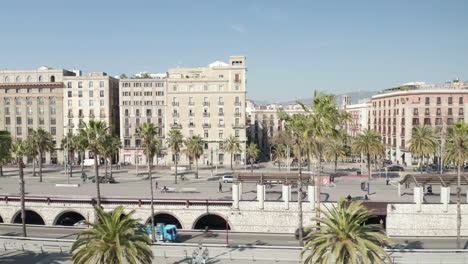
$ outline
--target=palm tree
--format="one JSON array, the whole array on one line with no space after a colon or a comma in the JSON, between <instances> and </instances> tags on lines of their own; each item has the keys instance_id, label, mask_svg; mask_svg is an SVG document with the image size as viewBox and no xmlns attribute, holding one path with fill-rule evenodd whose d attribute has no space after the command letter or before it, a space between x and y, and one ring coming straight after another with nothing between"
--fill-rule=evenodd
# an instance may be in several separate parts
<instances>
[{"instance_id":1,"label":"palm tree","mask_svg":"<svg viewBox=\"0 0 468 264\"><path fill-rule=\"evenodd\" d=\"M174 155L175 169L175 184L177 184L177 178L178 170L177 172L178 158L179 154L184 143L183 137L180 131L178 130L174 130L174 129L169 131L167 141L167 145L171 150Z\"/></svg>"},{"instance_id":2,"label":"palm tree","mask_svg":"<svg viewBox=\"0 0 468 264\"><path fill-rule=\"evenodd\" d=\"M368 177L370 180L372 176L371 169L371 156L383 155L385 152L385 147L381 141L381 137L379 133L373 130L364 129L362 133L357 136L355 140L352 144L352 148L353 152L365 154L367 157L368 174L369 173Z\"/></svg>"},{"instance_id":3,"label":"palm tree","mask_svg":"<svg viewBox=\"0 0 468 264\"><path fill-rule=\"evenodd\" d=\"M157 155L161 147L161 140L157 138L157 128L154 124L150 123L145 123L139 127L139 131L135 135L135 136L143 139L143 151L146 157L148 169L148 177L150 185L151 202L150 207L151 205L151 216L152 238L154 242L156 239L154 217L154 193L152 179L152 163L155 155Z\"/></svg>"},{"instance_id":4,"label":"palm tree","mask_svg":"<svg viewBox=\"0 0 468 264\"><path fill-rule=\"evenodd\" d=\"M287 150L284 144L277 144L273 149L273 156L275 161L278 162L278 168L280 172L281 170L281 164L287 157Z\"/></svg>"},{"instance_id":5,"label":"palm tree","mask_svg":"<svg viewBox=\"0 0 468 264\"><path fill-rule=\"evenodd\" d=\"M260 152L257 146L257 144L252 143L250 144L249 144L246 150L246 153L250 160L251 166L251 171L253 174L253 164L258 157Z\"/></svg>"},{"instance_id":6,"label":"palm tree","mask_svg":"<svg viewBox=\"0 0 468 264\"><path fill-rule=\"evenodd\" d=\"M337 171L337 167L338 159L346 156L346 149L345 145L341 142L337 140L332 140L325 146L324 153L326 159L329 160L333 160L334 162L334 169L335 173Z\"/></svg>"},{"instance_id":7,"label":"palm tree","mask_svg":"<svg viewBox=\"0 0 468 264\"><path fill-rule=\"evenodd\" d=\"M223 151L230 153L231 166L231 170L233 170L233 155L241 152L240 145L240 144L237 138L233 136L229 136L225 141L223 145Z\"/></svg>"},{"instance_id":8,"label":"palm tree","mask_svg":"<svg viewBox=\"0 0 468 264\"><path fill-rule=\"evenodd\" d=\"M420 173L422 174L423 170L422 170L424 159L424 157L435 153L436 151L437 141L433 131L430 126L424 126L420 127L416 127L413 129L412 138L408 141L409 145L408 150L415 156L419 156L421 161L420 164Z\"/></svg>"},{"instance_id":9,"label":"palm tree","mask_svg":"<svg viewBox=\"0 0 468 264\"><path fill-rule=\"evenodd\" d=\"M26 151L27 146L25 142L18 140L11 147L11 148L7 149L15 154L16 162L18 166L20 182L20 188L21 202L20 200L21 208L21 212L22 226L23 236L25 237L27 236L26 229L26 222L25 199L25 191L24 170L23 172L24 167L23 158L26 154L27 149Z\"/></svg>"},{"instance_id":10,"label":"palm tree","mask_svg":"<svg viewBox=\"0 0 468 264\"><path fill-rule=\"evenodd\" d=\"M458 121L454 126L449 128L448 135L449 136L447 142L444 155L444 162L453 161L457 166L457 245L460 249L460 241L461 219L461 169L464 164L468 161L468 125L462 121Z\"/></svg>"},{"instance_id":11,"label":"palm tree","mask_svg":"<svg viewBox=\"0 0 468 264\"><path fill-rule=\"evenodd\" d=\"M203 155L203 147L204 143L202 138L198 135L197 136L193 136L189 138L185 141L185 144L187 148L187 152L190 157L195 160L196 164L196 170L195 177L197 180L199 176L198 169L198 162L199 158Z\"/></svg>"},{"instance_id":12,"label":"palm tree","mask_svg":"<svg viewBox=\"0 0 468 264\"><path fill-rule=\"evenodd\" d=\"M333 263L341 264L350 263L384 263L385 258L391 263L390 255L380 245L385 242L394 243L391 239L386 236L382 226L374 224L365 224L372 216L371 212L364 207L361 202L352 202L348 205L342 198L337 205L330 209L325 210L318 208L324 216L324 218L312 218L321 225L313 225L306 228L307 231L312 231L303 239L306 243L301 252L301 259L309 252L303 263L318 263L322 264Z\"/></svg>"},{"instance_id":13,"label":"palm tree","mask_svg":"<svg viewBox=\"0 0 468 264\"><path fill-rule=\"evenodd\" d=\"M99 149L99 153L104 157L105 163L105 176L107 179L108 171L109 160L111 164L110 169L110 178L112 178L112 159L118 154L119 150L121 147L121 142L119 137L114 135L108 134L106 134L103 138L102 143Z\"/></svg>"},{"instance_id":14,"label":"palm tree","mask_svg":"<svg viewBox=\"0 0 468 264\"><path fill-rule=\"evenodd\" d=\"M42 174L43 160L43 156L45 152L49 152L53 151L55 147L52 136L50 133L41 128L32 131L32 144L37 151L39 155L39 182L42 182Z\"/></svg>"},{"instance_id":15,"label":"palm tree","mask_svg":"<svg viewBox=\"0 0 468 264\"><path fill-rule=\"evenodd\" d=\"M33 171L32 175L34 176L38 176L36 174L36 166L38 154L39 154L37 148L36 148L34 143L34 139L32 135L29 135L25 141L26 147L26 151L25 156L29 158L32 158Z\"/></svg>"},{"instance_id":16,"label":"palm tree","mask_svg":"<svg viewBox=\"0 0 468 264\"><path fill-rule=\"evenodd\" d=\"M95 177L97 200L97 208L100 208L101 204L101 199L99 183L98 158L99 151L108 132L108 127L104 121L98 121L90 120L88 124L84 123L84 127L79 130L80 137L83 142L82 142L86 147L86 149L93 151L94 159Z\"/></svg>"},{"instance_id":17,"label":"palm tree","mask_svg":"<svg viewBox=\"0 0 468 264\"><path fill-rule=\"evenodd\" d=\"M70 177L72 177L73 169L73 160L70 160L70 153L72 157L74 154L76 146L75 136L70 132L62 139L61 144L61 148L65 150L66 149L68 153L67 154L68 159L67 162L69 162L71 166L70 167Z\"/></svg>"},{"instance_id":18,"label":"palm tree","mask_svg":"<svg viewBox=\"0 0 468 264\"><path fill-rule=\"evenodd\" d=\"M135 264L139 263L148 264L152 263L153 253L148 245L151 241L144 228L139 222L140 219L133 219L132 217L135 213L135 209L127 214L123 213L125 207L119 206L110 213L105 212L100 208L96 208L99 220L94 223L87 223L92 227L85 230L80 233L70 249L70 253L73 253L72 260L74 264L99 263L110 263L117 264L130 263Z\"/></svg>"},{"instance_id":19,"label":"palm tree","mask_svg":"<svg viewBox=\"0 0 468 264\"><path fill-rule=\"evenodd\" d=\"M87 149L88 145L87 139L85 134L79 133L74 136L74 141L76 150L78 153L79 158L81 167L81 172L82 178L84 175L84 165L85 153Z\"/></svg>"},{"instance_id":20,"label":"palm tree","mask_svg":"<svg viewBox=\"0 0 468 264\"><path fill-rule=\"evenodd\" d=\"M11 153L10 148L11 150L12 140L11 135L8 131L2 130L0 130L0 176L3 176L3 166L11 161Z\"/></svg>"}]
</instances>

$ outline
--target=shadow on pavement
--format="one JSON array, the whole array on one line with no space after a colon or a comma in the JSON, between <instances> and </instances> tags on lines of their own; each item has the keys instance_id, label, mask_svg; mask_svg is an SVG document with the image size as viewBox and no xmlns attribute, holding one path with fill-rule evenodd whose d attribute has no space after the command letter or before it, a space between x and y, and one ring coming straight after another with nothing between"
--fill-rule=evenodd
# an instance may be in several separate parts
<instances>
[{"instance_id":1,"label":"shadow on pavement","mask_svg":"<svg viewBox=\"0 0 468 264\"><path fill-rule=\"evenodd\" d=\"M60 253L46 253L24 252L13 252L0 255L0 263L5 264L24 264L37 263L43 261L44 263L55 264L65 263L70 260L71 256L72 255Z\"/></svg>"}]
</instances>

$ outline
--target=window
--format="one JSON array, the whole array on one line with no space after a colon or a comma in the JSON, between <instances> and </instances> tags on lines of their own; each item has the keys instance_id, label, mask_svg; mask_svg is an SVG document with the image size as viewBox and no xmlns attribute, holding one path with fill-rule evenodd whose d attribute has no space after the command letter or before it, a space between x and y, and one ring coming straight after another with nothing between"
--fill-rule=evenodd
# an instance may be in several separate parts
<instances>
[{"instance_id":1,"label":"window","mask_svg":"<svg viewBox=\"0 0 468 264\"><path fill-rule=\"evenodd\" d=\"M27 97L26 100L28 105L31 105L33 101L31 97Z\"/></svg>"},{"instance_id":2,"label":"window","mask_svg":"<svg viewBox=\"0 0 468 264\"><path fill-rule=\"evenodd\" d=\"M459 108L459 115L464 115L464 109L463 108Z\"/></svg>"},{"instance_id":3,"label":"window","mask_svg":"<svg viewBox=\"0 0 468 264\"><path fill-rule=\"evenodd\" d=\"M452 115L453 114L452 109L453 108L448 108L448 115Z\"/></svg>"},{"instance_id":4,"label":"window","mask_svg":"<svg viewBox=\"0 0 468 264\"><path fill-rule=\"evenodd\" d=\"M21 125L22 123L22 118L20 117L16 117L16 123L17 125Z\"/></svg>"},{"instance_id":5,"label":"window","mask_svg":"<svg viewBox=\"0 0 468 264\"><path fill-rule=\"evenodd\" d=\"M204 85L204 91L208 91L208 85Z\"/></svg>"},{"instance_id":6,"label":"window","mask_svg":"<svg viewBox=\"0 0 468 264\"><path fill-rule=\"evenodd\" d=\"M219 91L223 91L224 89L224 85L219 85L218 88Z\"/></svg>"},{"instance_id":7,"label":"window","mask_svg":"<svg viewBox=\"0 0 468 264\"><path fill-rule=\"evenodd\" d=\"M94 106L94 100L89 100L89 106Z\"/></svg>"},{"instance_id":8,"label":"window","mask_svg":"<svg viewBox=\"0 0 468 264\"><path fill-rule=\"evenodd\" d=\"M27 113L28 115L32 115L33 113L33 108L31 107L27 107Z\"/></svg>"},{"instance_id":9,"label":"window","mask_svg":"<svg viewBox=\"0 0 468 264\"><path fill-rule=\"evenodd\" d=\"M431 125L431 119L429 118L424 118L424 125Z\"/></svg>"},{"instance_id":10,"label":"window","mask_svg":"<svg viewBox=\"0 0 468 264\"><path fill-rule=\"evenodd\" d=\"M224 99L222 96L218 98L218 101L219 105L223 105L224 103Z\"/></svg>"},{"instance_id":11,"label":"window","mask_svg":"<svg viewBox=\"0 0 468 264\"><path fill-rule=\"evenodd\" d=\"M440 105L441 103L441 97L437 97L437 104Z\"/></svg>"},{"instance_id":12,"label":"window","mask_svg":"<svg viewBox=\"0 0 468 264\"><path fill-rule=\"evenodd\" d=\"M27 82L32 82L32 77L31 76L27 76Z\"/></svg>"},{"instance_id":13,"label":"window","mask_svg":"<svg viewBox=\"0 0 468 264\"><path fill-rule=\"evenodd\" d=\"M224 75L221 74L217 76L220 78L224 78Z\"/></svg>"},{"instance_id":14,"label":"window","mask_svg":"<svg viewBox=\"0 0 468 264\"><path fill-rule=\"evenodd\" d=\"M435 125L442 125L442 119L440 118L436 118L435 123Z\"/></svg>"},{"instance_id":15,"label":"window","mask_svg":"<svg viewBox=\"0 0 468 264\"><path fill-rule=\"evenodd\" d=\"M448 104L453 104L453 97L448 97Z\"/></svg>"},{"instance_id":16,"label":"window","mask_svg":"<svg viewBox=\"0 0 468 264\"><path fill-rule=\"evenodd\" d=\"M235 91L239 91L240 90L240 86L239 85L235 85L235 87L234 85Z\"/></svg>"},{"instance_id":17,"label":"window","mask_svg":"<svg viewBox=\"0 0 468 264\"><path fill-rule=\"evenodd\" d=\"M104 81L100 81L99 84L99 85L100 88L104 88L104 83L105 85Z\"/></svg>"},{"instance_id":18,"label":"window","mask_svg":"<svg viewBox=\"0 0 468 264\"><path fill-rule=\"evenodd\" d=\"M415 114L413 115L418 115L418 108L414 108L413 113Z\"/></svg>"},{"instance_id":19,"label":"window","mask_svg":"<svg viewBox=\"0 0 468 264\"><path fill-rule=\"evenodd\" d=\"M463 97L459 97L459 104L463 104L464 102L463 98L464 99Z\"/></svg>"},{"instance_id":20,"label":"window","mask_svg":"<svg viewBox=\"0 0 468 264\"><path fill-rule=\"evenodd\" d=\"M128 148L129 146L130 148L130 140L129 139L125 139L124 142L124 146ZM126 131L126 134L125 136L130 136L128 134L130 133L127 133L129 131Z\"/></svg>"},{"instance_id":21,"label":"window","mask_svg":"<svg viewBox=\"0 0 468 264\"><path fill-rule=\"evenodd\" d=\"M70 82L67 82L67 88L72 88L72 82L68 81Z\"/></svg>"},{"instance_id":22,"label":"window","mask_svg":"<svg viewBox=\"0 0 468 264\"><path fill-rule=\"evenodd\" d=\"M78 91L78 97L81 97L79 98L83 97L83 92L82 91Z\"/></svg>"},{"instance_id":23,"label":"window","mask_svg":"<svg viewBox=\"0 0 468 264\"><path fill-rule=\"evenodd\" d=\"M135 142L135 146L137 147L141 147L141 140L140 139L136 139Z\"/></svg>"},{"instance_id":24,"label":"window","mask_svg":"<svg viewBox=\"0 0 468 264\"><path fill-rule=\"evenodd\" d=\"M18 135L22 135L22 128L20 127L16 127L16 134Z\"/></svg>"},{"instance_id":25,"label":"window","mask_svg":"<svg viewBox=\"0 0 468 264\"><path fill-rule=\"evenodd\" d=\"M43 76L39 76L38 80L39 82L43 82Z\"/></svg>"},{"instance_id":26,"label":"window","mask_svg":"<svg viewBox=\"0 0 468 264\"><path fill-rule=\"evenodd\" d=\"M150 109L146 109L146 116L148 117L152 116L152 110Z\"/></svg>"},{"instance_id":27,"label":"window","mask_svg":"<svg viewBox=\"0 0 468 264\"><path fill-rule=\"evenodd\" d=\"M51 107L50 109L50 113L51 115L55 115L56 113L56 108L55 107Z\"/></svg>"},{"instance_id":28,"label":"window","mask_svg":"<svg viewBox=\"0 0 468 264\"><path fill-rule=\"evenodd\" d=\"M240 132L237 128L235 131L235 137L240 137Z\"/></svg>"},{"instance_id":29,"label":"window","mask_svg":"<svg viewBox=\"0 0 468 264\"><path fill-rule=\"evenodd\" d=\"M105 104L105 100L101 99L100 102L100 106L104 106Z\"/></svg>"},{"instance_id":30,"label":"window","mask_svg":"<svg viewBox=\"0 0 468 264\"><path fill-rule=\"evenodd\" d=\"M88 83L88 87L91 88L95 87L94 86L94 85L93 81L89 81Z\"/></svg>"},{"instance_id":31,"label":"window","mask_svg":"<svg viewBox=\"0 0 468 264\"><path fill-rule=\"evenodd\" d=\"M453 123L453 118L447 118L447 125L453 125L454 121Z\"/></svg>"},{"instance_id":32,"label":"window","mask_svg":"<svg viewBox=\"0 0 468 264\"><path fill-rule=\"evenodd\" d=\"M429 108L426 108L425 111L425 115L430 115L430 111Z\"/></svg>"},{"instance_id":33,"label":"window","mask_svg":"<svg viewBox=\"0 0 468 264\"><path fill-rule=\"evenodd\" d=\"M425 97L425 103L426 105L430 104L430 98L429 97Z\"/></svg>"},{"instance_id":34,"label":"window","mask_svg":"<svg viewBox=\"0 0 468 264\"><path fill-rule=\"evenodd\" d=\"M68 93L67 91L68 97L72 97L72 91L68 91Z\"/></svg>"},{"instance_id":35,"label":"window","mask_svg":"<svg viewBox=\"0 0 468 264\"><path fill-rule=\"evenodd\" d=\"M80 81L78 83L78 88L83 88L83 83L84 82Z\"/></svg>"},{"instance_id":36,"label":"window","mask_svg":"<svg viewBox=\"0 0 468 264\"><path fill-rule=\"evenodd\" d=\"M28 117L27 120L27 124L29 125L33 125L33 118L32 117Z\"/></svg>"},{"instance_id":37,"label":"window","mask_svg":"<svg viewBox=\"0 0 468 264\"><path fill-rule=\"evenodd\" d=\"M136 116L140 116L140 110L138 109L136 109L135 114Z\"/></svg>"},{"instance_id":38,"label":"window","mask_svg":"<svg viewBox=\"0 0 468 264\"><path fill-rule=\"evenodd\" d=\"M5 117L5 123L6 125L10 125L11 123L11 118L9 117Z\"/></svg>"},{"instance_id":39,"label":"window","mask_svg":"<svg viewBox=\"0 0 468 264\"><path fill-rule=\"evenodd\" d=\"M413 118L413 123L412 121L413 126L415 126L419 125L419 118Z\"/></svg>"},{"instance_id":40,"label":"window","mask_svg":"<svg viewBox=\"0 0 468 264\"><path fill-rule=\"evenodd\" d=\"M72 107L72 100L68 100L68 104L67 102L68 107Z\"/></svg>"},{"instance_id":41,"label":"window","mask_svg":"<svg viewBox=\"0 0 468 264\"><path fill-rule=\"evenodd\" d=\"M104 97L104 90L100 90L100 97Z\"/></svg>"},{"instance_id":42,"label":"window","mask_svg":"<svg viewBox=\"0 0 468 264\"><path fill-rule=\"evenodd\" d=\"M127 109L124 110L125 116L127 116L128 118L129 114L129 110Z\"/></svg>"},{"instance_id":43,"label":"window","mask_svg":"<svg viewBox=\"0 0 468 264\"><path fill-rule=\"evenodd\" d=\"M39 125L44 125L44 118L43 117L39 117Z\"/></svg>"},{"instance_id":44,"label":"window","mask_svg":"<svg viewBox=\"0 0 468 264\"><path fill-rule=\"evenodd\" d=\"M79 99L78 102L78 106L81 107L83 106L83 99Z\"/></svg>"},{"instance_id":45,"label":"window","mask_svg":"<svg viewBox=\"0 0 468 264\"><path fill-rule=\"evenodd\" d=\"M5 113L6 115L10 115L10 108L9 107L5 107Z\"/></svg>"},{"instance_id":46,"label":"window","mask_svg":"<svg viewBox=\"0 0 468 264\"><path fill-rule=\"evenodd\" d=\"M56 127L51 127L51 135L54 136L56 135Z\"/></svg>"},{"instance_id":47,"label":"window","mask_svg":"<svg viewBox=\"0 0 468 264\"><path fill-rule=\"evenodd\" d=\"M50 124L52 125L56 125L56 118L54 117L53 116L50 120Z\"/></svg>"},{"instance_id":48,"label":"window","mask_svg":"<svg viewBox=\"0 0 468 264\"><path fill-rule=\"evenodd\" d=\"M194 105L194 101L193 97L189 97L189 105Z\"/></svg>"},{"instance_id":49,"label":"window","mask_svg":"<svg viewBox=\"0 0 468 264\"><path fill-rule=\"evenodd\" d=\"M176 92L177 90L177 85L174 85L173 87L173 91Z\"/></svg>"},{"instance_id":50,"label":"window","mask_svg":"<svg viewBox=\"0 0 468 264\"><path fill-rule=\"evenodd\" d=\"M21 111L22 113L21 108L22 107L16 107L16 113L17 115L21 115Z\"/></svg>"},{"instance_id":51,"label":"window","mask_svg":"<svg viewBox=\"0 0 468 264\"><path fill-rule=\"evenodd\" d=\"M436 115L441 115L441 108L437 108L436 113Z\"/></svg>"},{"instance_id":52,"label":"window","mask_svg":"<svg viewBox=\"0 0 468 264\"><path fill-rule=\"evenodd\" d=\"M4 99L6 105L10 105L10 103L11 99L8 97L6 97L5 100Z\"/></svg>"},{"instance_id":53,"label":"window","mask_svg":"<svg viewBox=\"0 0 468 264\"><path fill-rule=\"evenodd\" d=\"M208 130L204 130L204 138L208 138L209 137Z\"/></svg>"}]
</instances>

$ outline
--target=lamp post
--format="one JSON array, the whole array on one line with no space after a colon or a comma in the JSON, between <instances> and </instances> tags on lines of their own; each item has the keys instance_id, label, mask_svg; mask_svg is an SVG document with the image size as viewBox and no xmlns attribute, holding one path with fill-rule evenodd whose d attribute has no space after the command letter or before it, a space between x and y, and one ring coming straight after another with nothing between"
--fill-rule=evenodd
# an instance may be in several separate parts
<instances>
[{"instance_id":1,"label":"lamp post","mask_svg":"<svg viewBox=\"0 0 468 264\"><path fill-rule=\"evenodd\" d=\"M210 165L211 173L211 177L213 177L213 149L211 146L211 160Z\"/></svg>"}]
</instances>

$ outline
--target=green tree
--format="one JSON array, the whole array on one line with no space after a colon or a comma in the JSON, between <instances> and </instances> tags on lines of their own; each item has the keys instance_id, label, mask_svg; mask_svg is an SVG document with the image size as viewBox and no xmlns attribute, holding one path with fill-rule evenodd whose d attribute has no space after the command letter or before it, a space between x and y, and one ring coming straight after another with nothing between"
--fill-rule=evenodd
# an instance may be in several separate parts
<instances>
[{"instance_id":1,"label":"green tree","mask_svg":"<svg viewBox=\"0 0 468 264\"><path fill-rule=\"evenodd\" d=\"M53 140L52 135L48 132L41 128L32 131L31 138L31 143L33 147L37 150L39 157L39 181L42 182L42 173L43 161L43 157L46 152L50 152L54 150L55 146Z\"/></svg>"},{"instance_id":2,"label":"green tree","mask_svg":"<svg viewBox=\"0 0 468 264\"><path fill-rule=\"evenodd\" d=\"M436 151L437 141L434 132L430 126L424 126L420 127L416 127L413 129L412 138L408 141L409 145L408 150L415 156L419 156L421 161L420 164L420 173L422 174L423 170L422 170L424 159L424 157L435 153Z\"/></svg>"},{"instance_id":3,"label":"green tree","mask_svg":"<svg viewBox=\"0 0 468 264\"><path fill-rule=\"evenodd\" d=\"M196 163L196 170L195 177L197 180L199 176L198 169L198 163L199 159L203 154L203 147L204 143L202 138L198 135L188 138L185 142L185 144L187 148L187 152L191 159L194 159Z\"/></svg>"},{"instance_id":4,"label":"green tree","mask_svg":"<svg viewBox=\"0 0 468 264\"><path fill-rule=\"evenodd\" d=\"M464 164L468 161L468 125L462 121L458 121L453 127L449 127L447 144L446 144L444 156L444 162L454 162L457 166L457 245L460 249L460 241L461 219L461 169Z\"/></svg>"},{"instance_id":5,"label":"green tree","mask_svg":"<svg viewBox=\"0 0 468 264\"><path fill-rule=\"evenodd\" d=\"M73 173L73 160L70 156L74 157L74 155L76 147L76 142L75 135L72 135L74 134L70 132L62 139L61 144L61 148L65 150L63 151L67 150L67 152L66 154L68 158L69 159L65 160L71 164L70 171L70 177L72 177Z\"/></svg>"},{"instance_id":6,"label":"green tree","mask_svg":"<svg viewBox=\"0 0 468 264\"><path fill-rule=\"evenodd\" d=\"M20 192L21 198L20 202L21 206L21 216L23 236L25 237L27 236L26 227L26 221L25 198L25 189L24 170L23 170L25 166L23 162L23 158L26 154L27 145L24 141L18 140L8 149L13 153L14 153L19 172L20 186Z\"/></svg>"},{"instance_id":7,"label":"green tree","mask_svg":"<svg viewBox=\"0 0 468 264\"><path fill-rule=\"evenodd\" d=\"M11 161L11 153L10 148L11 150L12 140L11 135L8 131L2 130L0 130L0 176L3 176L3 166Z\"/></svg>"},{"instance_id":8,"label":"green tree","mask_svg":"<svg viewBox=\"0 0 468 264\"><path fill-rule=\"evenodd\" d=\"M110 168L110 178L112 178L113 177L112 172L112 159L118 154L119 150L121 147L121 142L119 137L108 133L103 138L102 143L99 147L99 151L100 155L104 157L105 163L105 177L108 178L108 169L109 161L111 165Z\"/></svg>"},{"instance_id":9,"label":"green tree","mask_svg":"<svg viewBox=\"0 0 468 264\"><path fill-rule=\"evenodd\" d=\"M175 170L175 184L177 184L178 168L178 164L179 154L184 144L183 136L179 130L174 130L174 129L169 131L167 141L167 145L171 150L174 156Z\"/></svg>"},{"instance_id":10,"label":"green tree","mask_svg":"<svg viewBox=\"0 0 468 264\"><path fill-rule=\"evenodd\" d=\"M84 177L85 173L84 172L84 165L85 153L88 147L87 135L84 134L79 132L78 134L74 135L74 141L76 150L78 153L79 158L80 162L81 172L82 177Z\"/></svg>"},{"instance_id":11,"label":"green tree","mask_svg":"<svg viewBox=\"0 0 468 264\"><path fill-rule=\"evenodd\" d=\"M274 146L273 151L273 158L278 164L278 168L280 172L281 170L281 163L285 160L287 159L287 149L285 145L281 144L278 144Z\"/></svg>"},{"instance_id":12,"label":"green tree","mask_svg":"<svg viewBox=\"0 0 468 264\"><path fill-rule=\"evenodd\" d=\"M332 140L327 143L324 151L325 157L327 160L334 161L334 169L335 173L337 171L337 167L338 159L346 156L346 149L345 145L341 142L337 140Z\"/></svg>"},{"instance_id":13,"label":"green tree","mask_svg":"<svg viewBox=\"0 0 468 264\"><path fill-rule=\"evenodd\" d=\"M72 260L74 264L101 263L106 263L119 264L128 263L135 264L139 263L148 264L152 263L153 253L148 245L151 241L143 226L139 223L140 219L133 219L132 217L135 213L135 209L127 214L123 213L125 207L119 206L110 213L105 212L100 208L96 208L98 215L98 220L94 223L87 223L92 227L81 232L77 237L69 252L73 253Z\"/></svg>"},{"instance_id":14,"label":"green tree","mask_svg":"<svg viewBox=\"0 0 468 264\"><path fill-rule=\"evenodd\" d=\"M241 152L240 144L237 138L233 136L229 136L225 141L223 145L223 151L229 153L230 153L231 166L231 170L233 170L233 155Z\"/></svg>"},{"instance_id":15,"label":"green tree","mask_svg":"<svg viewBox=\"0 0 468 264\"><path fill-rule=\"evenodd\" d=\"M38 154L38 151L34 144L34 139L32 135L29 135L25 141L26 147L26 149L25 156L28 157L32 158L33 171L32 175L35 176L37 176L36 171L36 166Z\"/></svg>"},{"instance_id":16,"label":"green tree","mask_svg":"<svg viewBox=\"0 0 468 264\"><path fill-rule=\"evenodd\" d=\"M390 255L380 245L385 242L394 243L391 239L386 236L382 226L374 224L364 224L374 216L363 206L361 202L352 202L348 205L342 198L335 207L325 210L318 208L325 218L313 218L312 220L320 224L307 227L306 230L311 231L304 239L305 245L301 252L301 258L306 257L303 263L317 263L322 264L335 263L339 264L352 263L385 263L386 260L391 263Z\"/></svg>"},{"instance_id":17,"label":"green tree","mask_svg":"<svg viewBox=\"0 0 468 264\"><path fill-rule=\"evenodd\" d=\"M246 153L249 158L251 165L251 171L253 174L253 165L255 161L256 161L258 157L260 152L258 148L257 144L252 143L247 146Z\"/></svg>"},{"instance_id":18,"label":"green tree","mask_svg":"<svg viewBox=\"0 0 468 264\"><path fill-rule=\"evenodd\" d=\"M84 123L84 127L79 130L80 138L82 144L89 150L93 152L94 160L95 177L97 200L97 208L101 208L101 199L99 181L99 169L98 156L102 145L105 138L108 133L108 127L104 121L98 121L90 120L88 124Z\"/></svg>"},{"instance_id":19,"label":"green tree","mask_svg":"<svg viewBox=\"0 0 468 264\"><path fill-rule=\"evenodd\" d=\"M125 73L121 73L119 77L121 79L127 79L128 78L126 74Z\"/></svg>"},{"instance_id":20,"label":"green tree","mask_svg":"<svg viewBox=\"0 0 468 264\"><path fill-rule=\"evenodd\" d=\"M154 124L150 123L145 123L139 127L139 131L135 135L143 140L143 151L146 157L148 170L148 177L150 185L151 203L150 205L151 209L151 216L152 238L154 242L156 239L154 217L154 194L152 176L152 170L153 160L156 155L159 154L161 147L161 140L157 138L157 128Z\"/></svg>"},{"instance_id":21,"label":"green tree","mask_svg":"<svg viewBox=\"0 0 468 264\"><path fill-rule=\"evenodd\" d=\"M373 130L365 129L362 133L358 135L352 144L352 151L355 153L360 153L365 154L367 158L368 173L368 177L370 180L372 176L371 167L371 156L376 156L385 154L385 147L381 141L381 137L379 133Z\"/></svg>"}]
</instances>

